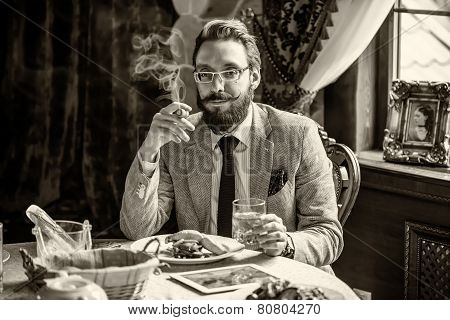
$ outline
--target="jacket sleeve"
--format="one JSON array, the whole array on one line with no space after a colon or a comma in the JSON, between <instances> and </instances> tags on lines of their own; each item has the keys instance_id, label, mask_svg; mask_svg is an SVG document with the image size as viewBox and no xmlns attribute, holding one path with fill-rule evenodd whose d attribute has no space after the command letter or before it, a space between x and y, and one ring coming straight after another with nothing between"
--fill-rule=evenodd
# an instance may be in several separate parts
<instances>
[{"instance_id":1,"label":"jacket sleeve","mask_svg":"<svg viewBox=\"0 0 450 320\"><path fill-rule=\"evenodd\" d=\"M338 258L343 248L343 236L341 224L338 220L338 210L332 173L332 164L326 154L315 123L308 122L303 131L302 141L301 160L296 176L295 188L296 204L296 209L298 220L297 231L288 234L293 238L295 249L295 259L317 267L331 264Z\"/></svg>"},{"instance_id":2,"label":"jacket sleeve","mask_svg":"<svg viewBox=\"0 0 450 320\"><path fill-rule=\"evenodd\" d=\"M159 155L157 160L159 164L151 177L144 174L137 156L135 157L127 175L120 214L120 228L127 238L135 240L154 235L168 220L172 210L174 199L174 191L171 177L164 162Z\"/></svg>"}]
</instances>

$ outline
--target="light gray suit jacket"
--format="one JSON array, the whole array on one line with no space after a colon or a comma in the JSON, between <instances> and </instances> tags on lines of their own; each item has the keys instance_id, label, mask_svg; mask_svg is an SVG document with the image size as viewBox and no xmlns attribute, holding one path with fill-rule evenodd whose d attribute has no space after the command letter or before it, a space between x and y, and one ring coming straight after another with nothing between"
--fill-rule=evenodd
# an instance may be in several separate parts
<instances>
[{"instance_id":1,"label":"light gray suit jacket","mask_svg":"<svg viewBox=\"0 0 450 320\"><path fill-rule=\"evenodd\" d=\"M254 104L251 134L250 159L250 196L267 200L267 213L274 213L282 219L295 245L295 259L316 266L328 265L337 259L343 248L342 228L337 218L337 205L330 161L327 157L315 123L309 118L281 111L266 105ZM194 229L204 233L208 228L211 211L212 157L210 131L202 119L202 113L193 114L189 119L197 128L190 134L190 142L177 144L171 141L160 149L159 166L150 178L143 174L136 156L127 175L120 217L120 228L129 239L138 239L156 234L168 220L174 205L179 229ZM275 195L268 196L269 183L272 171L282 169L287 173L288 181Z\"/></svg>"}]
</instances>

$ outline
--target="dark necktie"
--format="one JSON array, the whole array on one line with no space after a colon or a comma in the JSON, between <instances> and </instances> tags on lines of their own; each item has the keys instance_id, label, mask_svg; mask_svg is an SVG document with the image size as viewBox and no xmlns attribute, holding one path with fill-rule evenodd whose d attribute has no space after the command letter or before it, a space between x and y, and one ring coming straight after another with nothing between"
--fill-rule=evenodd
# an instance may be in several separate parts
<instances>
[{"instance_id":1,"label":"dark necktie","mask_svg":"<svg viewBox=\"0 0 450 320\"><path fill-rule=\"evenodd\" d=\"M232 237L232 202L235 198L235 186L234 169L233 152L239 141L238 139L233 136L227 136L220 139L218 143L221 150L222 151L223 161L220 184L218 206L217 229L218 236Z\"/></svg>"}]
</instances>

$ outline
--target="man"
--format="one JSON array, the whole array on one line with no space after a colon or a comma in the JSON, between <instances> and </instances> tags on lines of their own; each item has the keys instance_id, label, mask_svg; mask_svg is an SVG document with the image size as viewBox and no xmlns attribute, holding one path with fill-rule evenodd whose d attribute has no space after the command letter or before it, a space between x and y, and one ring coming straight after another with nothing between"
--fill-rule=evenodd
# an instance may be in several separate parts
<instances>
[{"instance_id":1,"label":"man","mask_svg":"<svg viewBox=\"0 0 450 320\"><path fill-rule=\"evenodd\" d=\"M184 118L192 108L182 103L173 103L161 110L153 119L148 134L131 167L127 177L121 212L121 229L128 238L137 239L156 234L168 220L174 207L179 229L192 229L211 234L230 235L231 200L251 197L266 200L268 213L262 218L262 226L255 230L262 248L267 255L289 257L316 266L329 265L338 258L343 246L342 229L337 219L337 207L332 176L331 164L321 142L316 124L308 118L280 111L269 106L252 102L254 91L260 83L260 55L254 39L248 32L244 24L235 20L216 20L206 24L196 41L196 46L193 57L198 94L198 105L202 112ZM228 173L231 162L231 179Z\"/></svg>"}]
</instances>

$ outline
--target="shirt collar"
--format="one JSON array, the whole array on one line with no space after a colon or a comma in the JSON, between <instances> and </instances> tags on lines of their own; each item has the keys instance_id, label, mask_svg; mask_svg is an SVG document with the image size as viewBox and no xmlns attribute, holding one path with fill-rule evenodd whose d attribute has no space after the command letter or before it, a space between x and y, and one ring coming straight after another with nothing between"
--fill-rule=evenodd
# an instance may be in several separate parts
<instances>
[{"instance_id":1,"label":"shirt collar","mask_svg":"<svg viewBox=\"0 0 450 320\"><path fill-rule=\"evenodd\" d=\"M231 135L235 137L247 147L249 147L250 143L250 132L253 114L253 102L250 103L247 114L244 120L231 132L225 135ZM217 135L210 129L211 135L212 150L214 150L218 142L224 135Z\"/></svg>"}]
</instances>

